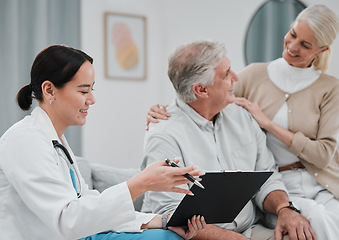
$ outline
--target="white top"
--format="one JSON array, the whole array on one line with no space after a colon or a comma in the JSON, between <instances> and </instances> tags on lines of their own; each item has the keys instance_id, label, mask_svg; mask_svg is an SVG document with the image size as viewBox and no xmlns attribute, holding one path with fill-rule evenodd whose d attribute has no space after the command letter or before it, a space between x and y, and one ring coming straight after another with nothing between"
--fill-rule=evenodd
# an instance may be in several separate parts
<instances>
[{"instance_id":1,"label":"white top","mask_svg":"<svg viewBox=\"0 0 339 240\"><path fill-rule=\"evenodd\" d=\"M272 82L279 88L287 93L292 94L296 92L300 91L306 88L316 81L320 77L321 71L315 69L313 65L308 68L300 68L294 67L288 64L284 58L280 58L273 61L268 65L268 74ZM287 146L270 133L268 131L267 136L267 144L275 156L276 162L278 166L282 166L290 164L299 161L298 157L289 151ZM273 122L274 122L288 130L288 115L289 109L286 101L284 103L273 118Z\"/></svg>"},{"instance_id":2,"label":"white top","mask_svg":"<svg viewBox=\"0 0 339 240\"><path fill-rule=\"evenodd\" d=\"M74 165L78 188L81 192L82 197L78 198L73 187L66 158L63 152L55 149L52 144L52 140L57 140L67 148L74 162L75 158L63 135L60 141L50 119L43 109L36 107L31 114L11 127L0 139L0 239L14 239L19 240L24 239L45 240L76 239L88 236L103 231L113 229L117 231L140 231L141 224L146 223L155 216L135 212L133 204L128 187L125 182L107 189L100 194L97 190L89 190L87 185L81 176L76 161Z\"/></svg>"}]
</instances>

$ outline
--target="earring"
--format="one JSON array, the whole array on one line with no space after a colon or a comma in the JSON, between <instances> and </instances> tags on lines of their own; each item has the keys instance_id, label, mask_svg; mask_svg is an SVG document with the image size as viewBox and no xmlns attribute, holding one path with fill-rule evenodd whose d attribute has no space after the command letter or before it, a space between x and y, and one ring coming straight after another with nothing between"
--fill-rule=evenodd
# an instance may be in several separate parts
<instances>
[{"instance_id":1,"label":"earring","mask_svg":"<svg viewBox=\"0 0 339 240\"><path fill-rule=\"evenodd\" d=\"M52 99L50 99L49 104L53 103L52 102Z\"/></svg>"}]
</instances>

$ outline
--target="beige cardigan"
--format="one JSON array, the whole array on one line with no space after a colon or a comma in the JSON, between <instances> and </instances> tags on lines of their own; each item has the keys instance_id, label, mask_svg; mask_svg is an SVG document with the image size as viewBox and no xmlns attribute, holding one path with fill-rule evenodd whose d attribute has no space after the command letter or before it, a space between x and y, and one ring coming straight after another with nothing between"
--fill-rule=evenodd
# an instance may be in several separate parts
<instances>
[{"instance_id":1,"label":"beige cardigan","mask_svg":"<svg viewBox=\"0 0 339 240\"><path fill-rule=\"evenodd\" d=\"M283 91L274 84L269 78L267 71L267 67L268 63L255 63L248 66L238 74L239 81L234 84L235 95L239 97L244 97L248 99L252 102L258 103L264 113L272 120L276 113L285 101L287 101L289 111L288 116L288 126L289 130L295 133L292 143L289 150L297 156L307 169L317 180L320 184L334 194L337 199L339 199L339 156L337 148L339 133L339 80L329 75L323 74L312 84L308 87L295 93L289 94Z\"/></svg>"}]
</instances>

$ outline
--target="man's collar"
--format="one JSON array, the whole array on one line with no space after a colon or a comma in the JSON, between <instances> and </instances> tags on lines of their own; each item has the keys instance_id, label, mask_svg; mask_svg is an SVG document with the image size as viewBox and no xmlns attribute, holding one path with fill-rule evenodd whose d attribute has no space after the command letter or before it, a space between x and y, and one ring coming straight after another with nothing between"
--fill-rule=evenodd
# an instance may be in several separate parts
<instances>
[{"instance_id":1,"label":"man's collar","mask_svg":"<svg viewBox=\"0 0 339 240\"><path fill-rule=\"evenodd\" d=\"M180 99L177 98L176 101L176 105L191 118L193 122L194 122L202 129L213 130L213 128L218 128L220 124L222 116L222 112L220 112L214 117L216 118L214 123L213 125L213 121L210 121L203 117L190 106L186 103Z\"/></svg>"}]
</instances>

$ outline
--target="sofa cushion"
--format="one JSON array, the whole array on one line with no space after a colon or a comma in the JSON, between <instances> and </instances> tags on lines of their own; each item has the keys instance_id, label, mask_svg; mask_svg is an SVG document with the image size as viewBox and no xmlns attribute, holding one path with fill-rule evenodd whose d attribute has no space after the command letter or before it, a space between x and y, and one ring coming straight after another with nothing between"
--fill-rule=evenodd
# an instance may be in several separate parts
<instances>
[{"instance_id":1,"label":"sofa cushion","mask_svg":"<svg viewBox=\"0 0 339 240\"><path fill-rule=\"evenodd\" d=\"M101 192L105 190L105 189L109 187L120 183L126 181L138 173L141 170L134 168L117 168L101 164L92 164L91 163L93 188L96 189ZM134 201L134 206L136 211L141 211L141 207L143 203L143 195Z\"/></svg>"},{"instance_id":2,"label":"sofa cushion","mask_svg":"<svg viewBox=\"0 0 339 240\"><path fill-rule=\"evenodd\" d=\"M91 164L92 174L93 188L94 188L101 192L107 188L109 187L120 183L126 181L138 173L139 171L140 170L136 169L117 168L101 164L93 164L95 163Z\"/></svg>"},{"instance_id":3,"label":"sofa cushion","mask_svg":"<svg viewBox=\"0 0 339 240\"><path fill-rule=\"evenodd\" d=\"M141 170L134 168L136 169L130 168L129 169L123 168L117 168L109 166L102 164L91 164L84 158L76 156L76 160L81 174L85 181L88 185L90 189L95 189L101 192L107 188L120 183L126 181L138 173ZM134 202L135 210L140 211L143 201L143 194Z\"/></svg>"}]
</instances>

